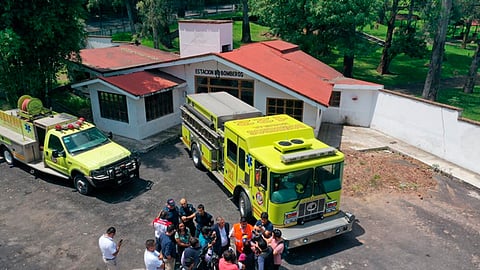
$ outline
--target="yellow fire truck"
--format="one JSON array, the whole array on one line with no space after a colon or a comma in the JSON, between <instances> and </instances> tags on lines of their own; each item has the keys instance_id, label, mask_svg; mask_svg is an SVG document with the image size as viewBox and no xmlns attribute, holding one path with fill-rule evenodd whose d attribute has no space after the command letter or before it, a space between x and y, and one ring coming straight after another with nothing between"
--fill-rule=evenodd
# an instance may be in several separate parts
<instances>
[{"instance_id":1,"label":"yellow fire truck","mask_svg":"<svg viewBox=\"0 0 480 270\"><path fill-rule=\"evenodd\" d=\"M63 178L72 179L75 187L82 194L88 194L92 187L99 187L125 184L139 176L139 160L128 150L112 141L92 124L87 122L82 118L78 118L70 114L54 112L45 108L40 100L29 96L21 96L18 102L18 109L0 111L0 145L1 155L7 164L12 165L16 162L22 162L30 167L32 173L39 171Z\"/></svg>"},{"instance_id":2,"label":"yellow fire truck","mask_svg":"<svg viewBox=\"0 0 480 270\"><path fill-rule=\"evenodd\" d=\"M199 168L205 168L213 174L234 197L243 216L258 218L262 212L268 212L270 221L278 228L282 228L283 236L289 248L295 247L332 237L351 231L355 217L351 213L340 211L344 154L316 139L311 127L287 115L262 116L260 111L225 92L189 94L182 108L182 141L190 151L194 165Z\"/></svg>"}]
</instances>

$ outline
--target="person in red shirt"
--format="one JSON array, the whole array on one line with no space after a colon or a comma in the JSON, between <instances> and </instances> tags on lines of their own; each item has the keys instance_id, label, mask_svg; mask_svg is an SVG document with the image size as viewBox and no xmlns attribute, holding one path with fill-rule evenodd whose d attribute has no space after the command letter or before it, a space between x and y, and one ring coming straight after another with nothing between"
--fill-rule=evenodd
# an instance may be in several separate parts
<instances>
[{"instance_id":1,"label":"person in red shirt","mask_svg":"<svg viewBox=\"0 0 480 270\"><path fill-rule=\"evenodd\" d=\"M219 270L239 270L238 266L236 263L236 257L233 251L229 249L224 252L222 257L219 261Z\"/></svg>"},{"instance_id":2,"label":"person in red shirt","mask_svg":"<svg viewBox=\"0 0 480 270\"><path fill-rule=\"evenodd\" d=\"M167 220L167 218L168 214L164 211L162 210L157 217L153 220L152 224L155 231L156 248L154 249L160 253L161 249L160 236L166 232L168 226L173 223Z\"/></svg>"}]
</instances>

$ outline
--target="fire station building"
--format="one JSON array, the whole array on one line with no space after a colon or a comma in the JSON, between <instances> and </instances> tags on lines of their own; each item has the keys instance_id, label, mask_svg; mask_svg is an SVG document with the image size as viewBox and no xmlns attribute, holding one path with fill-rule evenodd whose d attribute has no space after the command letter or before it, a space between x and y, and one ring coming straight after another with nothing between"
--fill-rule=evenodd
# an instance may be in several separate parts
<instances>
[{"instance_id":1,"label":"fire station building","mask_svg":"<svg viewBox=\"0 0 480 270\"><path fill-rule=\"evenodd\" d=\"M111 47L81 50L82 69L89 74L91 79L73 85L72 87L90 95L94 122L101 129L126 137L140 140L156 134L181 122L180 106L184 103L186 95L196 93L225 91L262 111L264 115L287 114L311 126L318 132L322 122L355 125L369 127L372 118L378 90L383 89L382 85L344 77L336 70L300 50L298 46L281 40L268 41L249 44L233 49L232 20L185 20L179 22L180 55L131 44L123 44Z\"/></svg>"}]
</instances>

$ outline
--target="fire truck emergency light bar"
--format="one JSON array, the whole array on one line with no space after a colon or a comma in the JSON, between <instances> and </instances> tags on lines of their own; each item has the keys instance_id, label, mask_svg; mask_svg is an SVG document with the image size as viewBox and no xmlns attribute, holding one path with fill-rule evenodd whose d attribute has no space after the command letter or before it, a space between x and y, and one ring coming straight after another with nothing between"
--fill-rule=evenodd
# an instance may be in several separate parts
<instances>
[{"instance_id":1,"label":"fire truck emergency light bar","mask_svg":"<svg viewBox=\"0 0 480 270\"><path fill-rule=\"evenodd\" d=\"M298 152L281 155L281 158L282 162L286 164L298 161L305 160L322 157L335 155L336 151L336 149L332 147L328 147L328 148L317 149Z\"/></svg>"}]
</instances>

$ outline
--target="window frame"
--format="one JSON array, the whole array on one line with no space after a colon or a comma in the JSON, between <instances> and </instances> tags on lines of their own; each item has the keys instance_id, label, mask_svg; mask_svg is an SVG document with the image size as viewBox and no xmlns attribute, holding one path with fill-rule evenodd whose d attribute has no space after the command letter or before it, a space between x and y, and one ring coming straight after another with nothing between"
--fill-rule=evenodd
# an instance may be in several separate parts
<instances>
[{"instance_id":1,"label":"window frame","mask_svg":"<svg viewBox=\"0 0 480 270\"><path fill-rule=\"evenodd\" d=\"M195 76L195 93L207 93L224 91L240 99L253 107L254 97L254 80L240 79L222 78L202 76ZM232 85L222 84L216 84L216 82L230 82ZM204 79L207 82L203 82Z\"/></svg>"},{"instance_id":2,"label":"window frame","mask_svg":"<svg viewBox=\"0 0 480 270\"><path fill-rule=\"evenodd\" d=\"M129 123L128 108L126 95L124 95L108 92L102 91L98 91L98 99L100 110L100 115L102 118L127 123Z\"/></svg>"},{"instance_id":3,"label":"window frame","mask_svg":"<svg viewBox=\"0 0 480 270\"><path fill-rule=\"evenodd\" d=\"M156 93L152 95L146 96L144 99L145 115L146 123L162 117L166 115L174 113L173 102L173 90L168 91L161 91Z\"/></svg>"},{"instance_id":4,"label":"window frame","mask_svg":"<svg viewBox=\"0 0 480 270\"><path fill-rule=\"evenodd\" d=\"M286 114L300 121L303 121L304 103L302 100L292 99L287 99L271 97L267 97L266 102L266 115ZM301 104L301 108L297 105Z\"/></svg>"},{"instance_id":5,"label":"window frame","mask_svg":"<svg viewBox=\"0 0 480 270\"><path fill-rule=\"evenodd\" d=\"M342 92L340 91L332 91L332 93L329 102L329 106L332 107L336 107L336 108L340 107L341 101Z\"/></svg>"}]
</instances>

